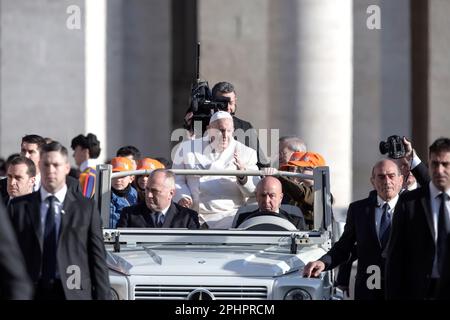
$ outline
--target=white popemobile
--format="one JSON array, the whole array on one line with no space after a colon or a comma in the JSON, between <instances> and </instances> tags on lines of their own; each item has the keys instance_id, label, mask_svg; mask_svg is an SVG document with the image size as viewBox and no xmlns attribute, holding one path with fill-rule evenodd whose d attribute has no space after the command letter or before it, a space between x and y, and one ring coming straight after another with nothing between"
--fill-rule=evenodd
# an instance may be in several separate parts
<instances>
[{"instance_id":1,"label":"white popemobile","mask_svg":"<svg viewBox=\"0 0 450 320\"><path fill-rule=\"evenodd\" d=\"M335 298L331 271L323 273L320 278L302 278L302 270L307 262L316 260L331 248L333 219L331 209L328 167L318 167L313 170L315 194L314 221L315 231L299 231L289 222L281 218L266 216L249 219L239 229L219 230L155 229L140 228L136 229L104 229L104 234L113 298L123 300L175 299L200 300L231 299L248 300L318 300ZM101 165L96 168L98 173L96 195L104 224L108 223L111 177L127 174L147 174L151 171L142 170L124 173L111 173L111 165ZM192 174L237 175L237 171L183 170L171 170L176 174ZM259 171L239 171L239 175L264 175ZM301 175L295 173L279 172L284 175ZM283 207L288 211L296 208Z\"/></svg>"}]
</instances>

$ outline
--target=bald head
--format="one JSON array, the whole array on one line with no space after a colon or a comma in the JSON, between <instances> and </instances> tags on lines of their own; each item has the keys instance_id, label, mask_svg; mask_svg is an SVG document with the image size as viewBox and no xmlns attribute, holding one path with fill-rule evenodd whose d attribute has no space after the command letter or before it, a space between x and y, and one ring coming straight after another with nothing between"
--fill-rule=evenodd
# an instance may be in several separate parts
<instances>
[{"instance_id":1,"label":"bald head","mask_svg":"<svg viewBox=\"0 0 450 320\"><path fill-rule=\"evenodd\" d=\"M372 184L376 190L378 195L385 201L389 201L395 197L400 191L402 187L403 183L403 177L397 164L395 161L388 159L383 159L375 164L372 170L372 176L370 180Z\"/></svg>"},{"instance_id":2,"label":"bald head","mask_svg":"<svg viewBox=\"0 0 450 320\"><path fill-rule=\"evenodd\" d=\"M398 163L393 159L383 159L381 160L380 160L373 166L372 171L372 179L375 175L377 170L378 170L383 167L393 167L397 174L401 174L401 172Z\"/></svg>"},{"instance_id":3,"label":"bald head","mask_svg":"<svg viewBox=\"0 0 450 320\"><path fill-rule=\"evenodd\" d=\"M256 197L258 204L259 209L262 211L269 211L278 212L283 197L282 188L280 181L276 178L270 176L262 179L258 184L256 188Z\"/></svg>"}]
</instances>

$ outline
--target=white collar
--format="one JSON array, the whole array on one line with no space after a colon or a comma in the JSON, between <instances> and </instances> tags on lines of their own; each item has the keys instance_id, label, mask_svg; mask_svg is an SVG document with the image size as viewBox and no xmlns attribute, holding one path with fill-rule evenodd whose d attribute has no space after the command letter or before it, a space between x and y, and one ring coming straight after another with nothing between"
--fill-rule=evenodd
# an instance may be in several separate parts
<instances>
[{"instance_id":1,"label":"white collar","mask_svg":"<svg viewBox=\"0 0 450 320\"><path fill-rule=\"evenodd\" d=\"M388 203L390 209L396 208L395 207L398 201L399 197L398 193L394 198L389 201L386 202L386 201L382 199L378 194L377 197L377 203L379 207L384 207L382 206L386 203Z\"/></svg>"},{"instance_id":2,"label":"white collar","mask_svg":"<svg viewBox=\"0 0 450 320\"><path fill-rule=\"evenodd\" d=\"M169 206L160 211L154 211L154 213L159 212L163 214L165 216L167 212L171 205L171 204L170 202Z\"/></svg>"},{"instance_id":3,"label":"white collar","mask_svg":"<svg viewBox=\"0 0 450 320\"><path fill-rule=\"evenodd\" d=\"M41 185L41 174L39 173L37 173L35 177L35 182L33 187L33 191L35 191L39 190L39 189Z\"/></svg>"},{"instance_id":4,"label":"white collar","mask_svg":"<svg viewBox=\"0 0 450 320\"><path fill-rule=\"evenodd\" d=\"M161 213L165 216L171 205L171 204L170 202L169 206L162 210Z\"/></svg>"},{"instance_id":5,"label":"white collar","mask_svg":"<svg viewBox=\"0 0 450 320\"><path fill-rule=\"evenodd\" d=\"M42 185L40 189L41 201L44 202L47 198L48 197L52 195L55 196L60 203L63 203L68 190L66 184L64 184L64 185L60 190L53 194L48 192Z\"/></svg>"},{"instance_id":6,"label":"white collar","mask_svg":"<svg viewBox=\"0 0 450 320\"><path fill-rule=\"evenodd\" d=\"M430 181L429 186L431 199L435 199L436 197L442 193L442 191L441 191L434 185L432 181ZM448 189L444 192L450 197L450 189Z\"/></svg>"},{"instance_id":7,"label":"white collar","mask_svg":"<svg viewBox=\"0 0 450 320\"><path fill-rule=\"evenodd\" d=\"M98 163L98 159L91 159L91 158L82 162L80 166L80 170L81 172L85 171L88 167L96 168L96 166Z\"/></svg>"}]
</instances>

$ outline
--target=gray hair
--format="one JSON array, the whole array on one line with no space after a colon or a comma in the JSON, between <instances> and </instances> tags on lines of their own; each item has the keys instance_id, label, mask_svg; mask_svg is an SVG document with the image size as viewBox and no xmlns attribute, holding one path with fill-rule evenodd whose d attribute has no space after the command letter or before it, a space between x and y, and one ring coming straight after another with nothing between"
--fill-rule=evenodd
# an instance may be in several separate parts
<instances>
[{"instance_id":1,"label":"gray hair","mask_svg":"<svg viewBox=\"0 0 450 320\"><path fill-rule=\"evenodd\" d=\"M288 149L294 152L305 152L307 151L307 147L304 141L300 138L296 136L284 136L279 138L279 143L280 145L284 143Z\"/></svg>"},{"instance_id":2,"label":"gray hair","mask_svg":"<svg viewBox=\"0 0 450 320\"><path fill-rule=\"evenodd\" d=\"M175 174L171 171L164 169L160 168L154 170L150 173L149 178L153 178L155 175L156 174L160 172L164 173L165 181L165 185L170 188L174 189L175 187Z\"/></svg>"}]
</instances>

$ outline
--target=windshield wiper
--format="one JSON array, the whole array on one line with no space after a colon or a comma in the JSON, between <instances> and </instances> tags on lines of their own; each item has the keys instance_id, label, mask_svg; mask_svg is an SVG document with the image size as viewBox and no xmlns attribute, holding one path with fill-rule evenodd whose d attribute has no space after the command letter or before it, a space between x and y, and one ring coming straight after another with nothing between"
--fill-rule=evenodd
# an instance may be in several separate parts
<instances>
[{"instance_id":1,"label":"windshield wiper","mask_svg":"<svg viewBox=\"0 0 450 320\"><path fill-rule=\"evenodd\" d=\"M154 262L160 265L162 264L162 258L151 249L149 247L143 246L144 251L148 254L150 255Z\"/></svg>"}]
</instances>

